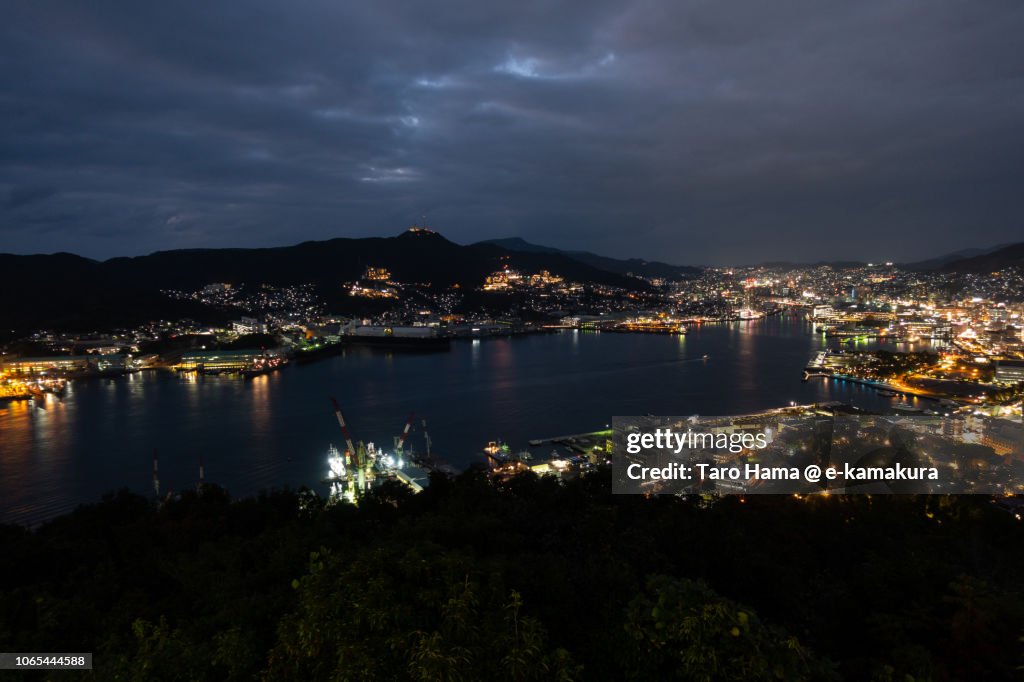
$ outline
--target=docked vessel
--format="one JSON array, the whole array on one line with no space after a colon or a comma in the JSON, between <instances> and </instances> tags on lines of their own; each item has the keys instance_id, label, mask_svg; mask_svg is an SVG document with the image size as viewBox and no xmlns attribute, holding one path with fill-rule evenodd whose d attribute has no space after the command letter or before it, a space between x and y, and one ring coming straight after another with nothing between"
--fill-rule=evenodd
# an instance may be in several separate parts
<instances>
[{"instance_id":1,"label":"docked vessel","mask_svg":"<svg viewBox=\"0 0 1024 682\"><path fill-rule=\"evenodd\" d=\"M287 359L277 356L273 357L269 357L256 360L251 366L241 370L241 375L246 378L251 378L272 372L282 367L287 363Z\"/></svg>"},{"instance_id":2,"label":"docked vessel","mask_svg":"<svg viewBox=\"0 0 1024 682\"><path fill-rule=\"evenodd\" d=\"M513 452L507 444L499 440L497 441L490 441L483 451L487 461L489 469L492 474L501 476L512 475L529 469L531 465L532 455L525 451L517 453Z\"/></svg>"},{"instance_id":3,"label":"docked vessel","mask_svg":"<svg viewBox=\"0 0 1024 682\"><path fill-rule=\"evenodd\" d=\"M328 468L327 477L322 481L329 486L330 492L329 494L330 498L340 498L344 497L346 491L348 479L348 468L345 463L345 459L334 445L330 444L328 449L327 460Z\"/></svg>"},{"instance_id":4,"label":"docked vessel","mask_svg":"<svg viewBox=\"0 0 1024 682\"><path fill-rule=\"evenodd\" d=\"M505 465L512 461L512 455L509 446L499 440L495 441L490 441L483 451L491 468L495 469Z\"/></svg>"},{"instance_id":5,"label":"docked vessel","mask_svg":"<svg viewBox=\"0 0 1024 682\"><path fill-rule=\"evenodd\" d=\"M441 334L435 327L398 326L378 325L357 325L349 328L341 338L343 343L354 345L361 345L414 350L448 350L451 344L450 337Z\"/></svg>"},{"instance_id":6,"label":"docked vessel","mask_svg":"<svg viewBox=\"0 0 1024 682\"><path fill-rule=\"evenodd\" d=\"M396 480L410 488L414 492L420 492L429 483L429 471L415 463L399 455L390 454L378 448L372 442L366 444L358 443L354 453L347 449L343 454L332 444L328 447L327 460L328 470L323 482L329 486L331 500L356 503L362 495L388 480Z\"/></svg>"},{"instance_id":7,"label":"docked vessel","mask_svg":"<svg viewBox=\"0 0 1024 682\"><path fill-rule=\"evenodd\" d=\"M310 348L296 349L293 359L298 364L302 364L322 359L328 357L340 354L346 346L342 341L329 342Z\"/></svg>"},{"instance_id":8,"label":"docked vessel","mask_svg":"<svg viewBox=\"0 0 1024 682\"><path fill-rule=\"evenodd\" d=\"M687 331L686 326L674 320L654 319L646 319L642 318L619 322L601 327L602 331L625 333L685 335Z\"/></svg>"}]
</instances>

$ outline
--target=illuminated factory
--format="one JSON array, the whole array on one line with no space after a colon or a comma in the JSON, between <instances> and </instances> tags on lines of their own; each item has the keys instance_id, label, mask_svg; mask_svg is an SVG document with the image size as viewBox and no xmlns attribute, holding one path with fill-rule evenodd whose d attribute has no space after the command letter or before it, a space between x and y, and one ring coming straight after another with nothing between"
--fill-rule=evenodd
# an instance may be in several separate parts
<instances>
[{"instance_id":1,"label":"illuminated factory","mask_svg":"<svg viewBox=\"0 0 1024 682\"><path fill-rule=\"evenodd\" d=\"M131 357L122 355L74 355L70 356L36 357L23 357L4 362L0 367L4 373L13 376L67 376L71 377L84 375L125 372L132 368Z\"/></svg>"},{"instance_id":2,"label":"illuminated factory","mask_svg":"<svg viewBox=\"0 0 1024 682\"><path fill-rule=\"evenodd\" d=\"M406 451L406 442L413 423L413 415L410 415L401 434L394 439L394 454L389 454L372 443L354 443L337 401L332 398L335 415L344 438L346 448L343 453L330 444L327 457L328 471L324 481L329 487L331 501L342 501L358 504L359 499L383 481L394 480L404 484L414 492L420 492L428 483L429 471L452 472L450 467L433 457L430 452L430 439L423 420L423 432L427 451L425 457L418 457L410 450Z\"/></svg>"},{"instance_id":3,"label":"illuminated factory","mask_svg":"<svg viewBox=\"0 0 1024 682\"><path fill-rule=\"evenodd\" d=\"M92 358L81 356L55 356L53 357L30 357L20 358L2 363L4 372L13 375L33 375L49 373L59 373L82 372L90 370Z\"/></svg>"},{"instance_id":4,"label":"illuminated factory","mask_svg":"<svg viewBox=\"0 0 1024 682\"><path fill-rule=\"evenodd\" d=\"M276 351L250 350L205 350L186 352L174 366L175 370L185 372L215 373L240 372L250 370L275 367L281 364L284 360Z\"/></svg>"}]
</instances>

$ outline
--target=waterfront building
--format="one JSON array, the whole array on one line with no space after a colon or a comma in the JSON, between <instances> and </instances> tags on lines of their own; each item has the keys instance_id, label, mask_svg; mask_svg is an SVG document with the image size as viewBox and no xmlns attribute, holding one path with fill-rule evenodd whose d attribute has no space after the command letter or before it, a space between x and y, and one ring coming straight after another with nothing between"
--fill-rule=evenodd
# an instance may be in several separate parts
<instances>
[{"instance_id":1,"label":"waterfront building","mask_svg":"<svg viewBox=\"0 0 1024 682\"><path fill-rule=\"evenodd\" d=\"M226 372L243 370L251 367L269 357L277 357L276 351L249 350L209 350L205 351L190 351L183 354L175 369L182 371Z\"/></svg>"},{"instance_id":2,"label":"waterfront building","mask_svg":"<svg viewBox=\"0 0 1024 682\"><path fill-rule=\"evenodd\" d=\"M24 357L4 362L2 366L5 372L12 375L30 375L57 372L64 372L87 371L93 358L85 356L55 356L51 357Z\"/></svg>"},{"instance_id":3,"label":"waterfront building","mask_svg":"<svg viewBox=\"0 0 1024 682\"><path fill-rule=\"evenodd\" d=\"M999 359L996 364L995 380L999 383L1018 383L1024 381L1024 360L1008 359Z\"/></svg>"}]
</instances>

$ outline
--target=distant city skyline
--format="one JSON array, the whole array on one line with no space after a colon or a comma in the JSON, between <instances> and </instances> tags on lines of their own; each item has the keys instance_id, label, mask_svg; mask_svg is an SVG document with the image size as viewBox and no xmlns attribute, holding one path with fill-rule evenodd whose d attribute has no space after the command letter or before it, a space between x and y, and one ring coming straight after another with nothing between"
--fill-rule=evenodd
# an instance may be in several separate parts
<instances>
[{"instance_id":1,"label":"distant city skyline","mask_svg":"<svg viewBox=\"0 0 1024 682\"><path fill-rule=\"evenodd\" d=\"M871 0L853 5L669 2L486 5L456 0L421 6L388 2L349 6L317 1L299 5L260 0L211 10L207 3L18 3L8 7L0 34L3 104L0 108L0 253L71 252L97 259L183 248L279 246L338 237L392 236L423 220L458 244L513 236L551 247L689 266L848 260L909 262L1021 240L1024 209L1023 51L1024 6L1013 2L979 5L945 0L924 4Z\"/></svg>"}]
</instances>

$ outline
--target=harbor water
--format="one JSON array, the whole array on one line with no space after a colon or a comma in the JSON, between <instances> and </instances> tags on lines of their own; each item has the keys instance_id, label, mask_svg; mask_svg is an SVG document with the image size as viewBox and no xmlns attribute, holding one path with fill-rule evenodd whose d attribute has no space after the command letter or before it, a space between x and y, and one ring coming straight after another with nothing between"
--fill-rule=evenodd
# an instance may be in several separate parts
<instances>
[{"instance_id":1,"label":"harbor water","mask_svg":"<svg viewBox=\"0 0 1024 682\"><path fill-rule=\"evenodd\" d=\"M337 397L355 439L390 448L412 411L417 415L409 444L419 452L425 448L421 420L426 419L434 451L459 469L482 459L481 450L489 440L502 439L514 449L525 449L529 440L603 429L615 415L731 415L789 404L839 400L871 409L892 403L866 386L823 379L801 382L801 372L811 354L828 342L799 315L784 315L755 321L693 326L685 336L597 333L580 331L453 342L450 352L418 354L357 347L318 362L296 365L248 380L225 377L184 377L158 372L72 383L61 400L50 394L43 408L27 401L0 405L0 522L35 524L122 487L144 494L152 492L152 455L159 452L162 491L195 487L200 457L204 462L207 481L219 484L238 496L274 487L306 485L323 495L327 448L344 444L329 398ZM537 454L548 455L553 445L540 446Z\"/></svg>"}]
</instances>

